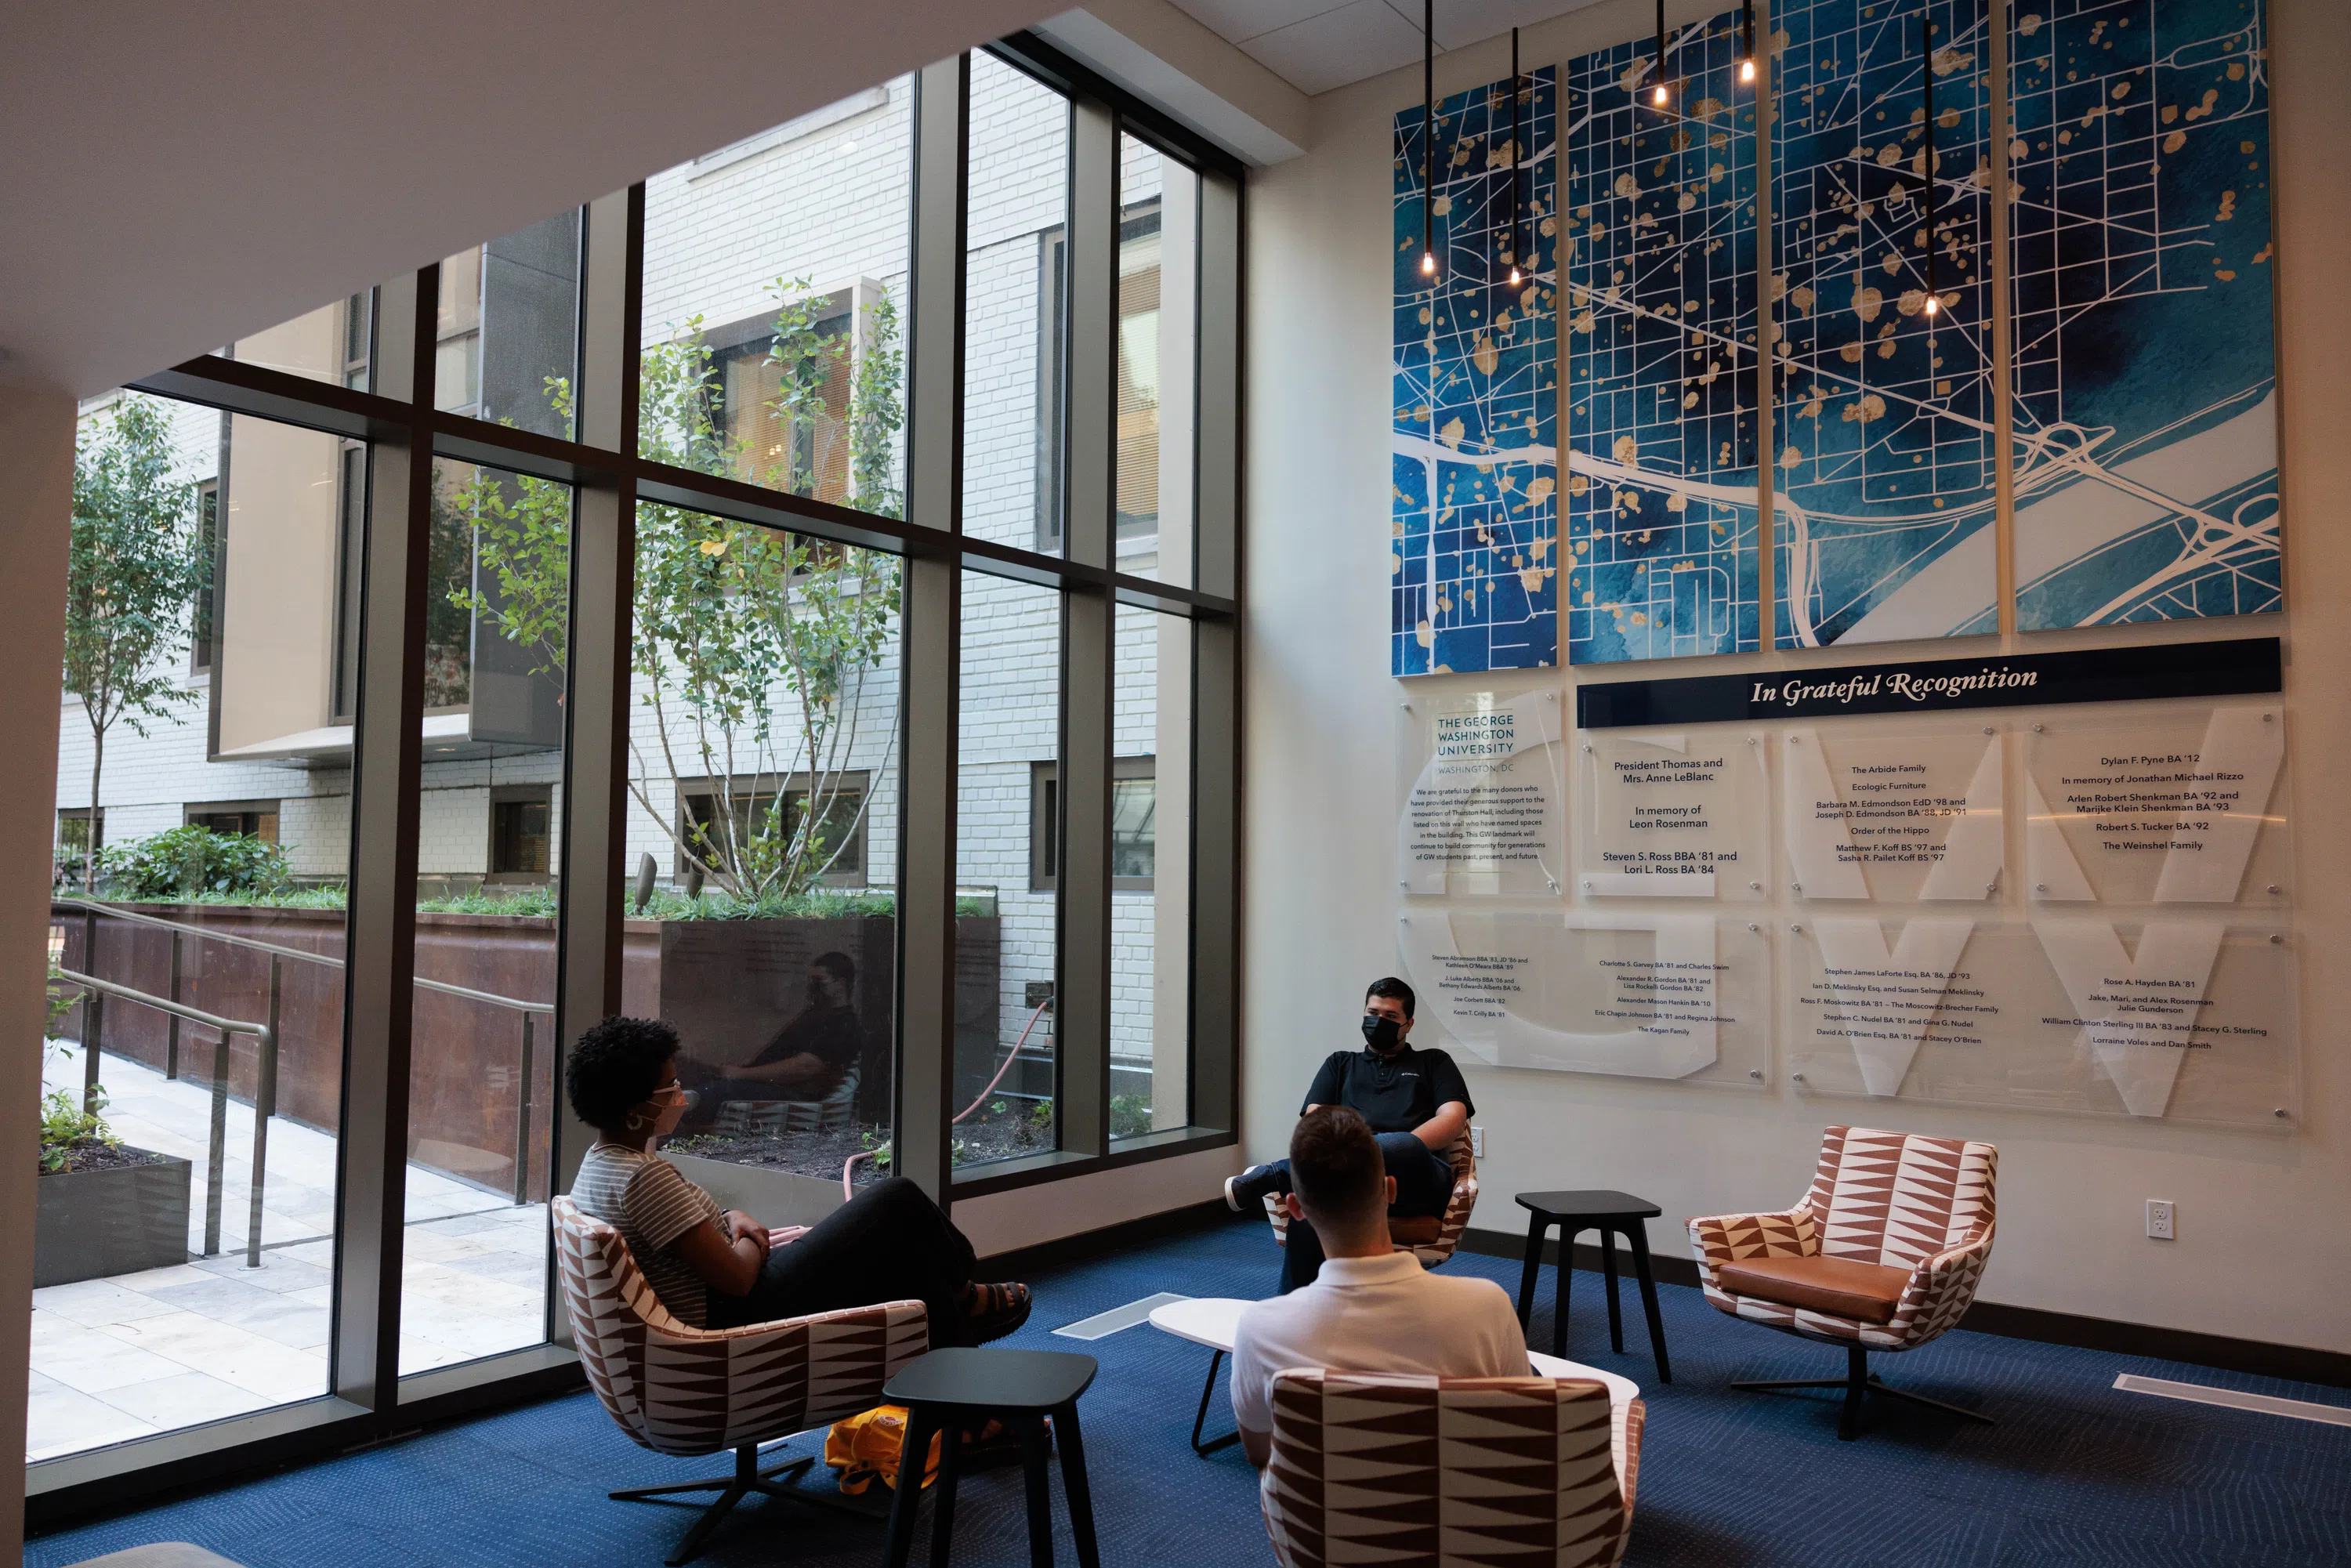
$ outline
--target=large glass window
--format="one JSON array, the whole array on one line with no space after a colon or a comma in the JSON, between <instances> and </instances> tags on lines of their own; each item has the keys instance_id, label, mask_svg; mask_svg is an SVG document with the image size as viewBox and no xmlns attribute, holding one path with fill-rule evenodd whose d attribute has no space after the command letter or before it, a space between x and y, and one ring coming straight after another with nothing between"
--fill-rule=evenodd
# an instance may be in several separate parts
<instances>
[{"instance_id":1,"label":"large glass window","mask_svg":"<svg viewBox=\"0 0 2351 1568\"><path fill-rule=\"evenodd\" d=\"M904 326L912 184L912 78L901 78L666 171L647 182L640 451L648 458L893 517L903 515Z\"/></svg>"},{"instance_id":2,"label":"large glass window","mask_svg":"<svg viewBox=\"0 0 2351 1568\"><path fill-rule=\"evenodd\" d=\"M405 1375L540 1343L545 1337L549 1142L555 1086L553 1023L559 934L556 904L546 879L549 835L559 810L573 497L566 485L446 461L435 464L424 667L426 717L420 767L413 1022L412 1026L400 1365Z\"/></svg>"},{"instance_id":3,"label":"large glass window","mask_svg":"<svg viewBox=\"0 0 2351 1568\"><path fill-rule=\"evenodd\" d=\"M1238 311L1238 170L1171 129L1123 135L1125 109L1009 41L921 76L897 79L770 128L611 196L291 319L152 383L86 404L78 527L115 528L107 549L77 553L58 773L33 1350L29 1504L105 1475L131 1497L188 1456L296 1434L338 1448L407 1430L417 1401L493 1388L552 1365L549 1207L583 1150L559 1096L567 1049L606 996L678 1029L694 1107L664 1154L723 1201L777 1225L810 1222L886 1174L982 1195L1131 1158L1201 1147L1233 1124L1232 601L1189 586L1232 581L1233 343L1203 337ZM1113 501L1117 570L1161 579L1179 614L1123 606L1063 555L1070 472ZM968 555L952 567L921 560L943 518L905 519L908 478L960 470ZM593 392L640 376L638 450L602 446L618 422ZM916 298L943 331L961 269L963 352L913 341ZM1070 356L1082 346L1100 404L1071 411ZM922 407L959 413L910 427L911 376L931 373ZM616 253L641 210L643 254Z\"/></svg>"},{"instance_id":4,"label":"large glass window","mask_svg":"<svg viewBox=\"0 0 2351 1568\"><path fill-rule=\"evenodd\" d=\"M1042 838L1051 859L1061 831L1061 796L1050 782L1060 759L1061 609L1057 591L975 571L963 573L956 852L957 899L953 1156L961 1166L1052 1152L1056 1147L1059 929L1056 892L1031 880L1033 846Z\"/></svg>"},{"instance_id":5,"label":"large glass window","mask_svg":"<svg viewBox=\"0 0 2351 1568\"><path fill-rule=\"evenodd\" d=\"M1067 99L991 54L972 56L967 233L963 526L967 532L991 540L1054 553L1061 552L1065 293L1071 111Z\"/></svg>"},{"instance_id":6,"label":"large glass window","mask_svg":"<svg viewBox=\"0 0 2351 1568\"><path fill-rule=\"evenodd\" d=\"M85 417L78 465L82 490L110 499L77 514L59 760L60 881L52 907L52 1016L43 1046L42 1182L35 1259L28 1456L37 1460L245 1414L327 1392L343 1050L344 899L352 795L349 739L330 727L340 523L334 482L343 444L334 437L239 414L233 423L231 474L220 473L221 416L193 405L129 394ZM211 679L190 676L190 641L203 625L215 654ZM311 321L323 356L337 347L332 309Z\"/></svg>"},{"instance_id":7,"label":"large glass window","mask_svg":"<svg viewBox=\"0 0 2351 1568\"><path fill-rule=\"evenodd\" d=\"M1120 756L1113 769L1112 894L1111 1136L1114 1140L1186 1124L1188 1103L1190 956L1191 622L1185 618L1123 605L1116 611L1113 738Z\"/></svg>"},{"instance_id":8,"label":"large glass window","mask_svg":"<svg viewBox=\"0 0 2351 1568\"><path fill-rule=\"evenodd\" d=\"M812 1221L840 1201L843 1187L889 1175L894 1001L900 565L897 558L668 507L639 507L628 851L642 877L627 926L624 1009L669 1019L683 1038L682 1080L699 1095L670 1152L716 1184L774 1223Z\"/></svg>"}]
</instances>

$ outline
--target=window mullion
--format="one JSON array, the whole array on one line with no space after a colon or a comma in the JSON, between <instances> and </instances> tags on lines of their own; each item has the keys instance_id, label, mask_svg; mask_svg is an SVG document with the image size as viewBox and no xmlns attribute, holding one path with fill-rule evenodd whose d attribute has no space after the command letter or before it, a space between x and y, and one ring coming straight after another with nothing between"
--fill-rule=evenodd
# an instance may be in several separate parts
<instances>
[{"instance_id":1,"label":"window mullion","mask_svg":"<svg viewBox=\"0 0 2351 1568\"><path fill-rule=\"evenodd\" d=\"M360 641L360 702L354 736L352 828L347 921L345 1070L340 1122L336 1277L331 1385L340 1397L381 1412L396 1403L409 1111L415 936L415 894L433 457L428 424L433 390L437 265L386 284L378 292L378 379L382 394L406 402L413 413L404 439L380 440L371 455Z\"/></svg>"},{"instance_id":2,"label":"window mullion","mask_svg":"<svg viewBox=\"0 0 2351 1568\"><path fill-rule=\"evenodd\" d=\"M943 1203L948 1196L955 1036L957 676L960 658L961 572L953 559L926 552L905 559L901 619L901 758L897 1007L900 1059L894 1079L893 1175L905 1176ZM918 72L914 100L914 214L907 359L906 495L909 521L950 535L960 531L966 205L970 68L966 55Z\"/></svg>"}]
</instances>

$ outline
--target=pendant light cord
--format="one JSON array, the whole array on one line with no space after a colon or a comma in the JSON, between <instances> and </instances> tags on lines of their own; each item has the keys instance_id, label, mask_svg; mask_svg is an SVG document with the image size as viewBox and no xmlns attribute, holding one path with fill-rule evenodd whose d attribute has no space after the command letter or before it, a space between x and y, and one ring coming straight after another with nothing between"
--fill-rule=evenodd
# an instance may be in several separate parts
<instances>
[{"instance_id":1,"label":"pendant light cord","mask_svg":"<svg viewBox=\"0 0 2351 1568\"><path fill-rule=\"evenodd\" d=\"M1433 86L1433 0L1424 0L1424 115L1423 143L1424 273L1433 276L1433 152L1434 140Z\"/></svg>"},{"instance_id":2,"label":"pendant light cord","mask_svg":"<svg viewBox=\"0 0 2351 1568\"><path fill-rule=\"evenodd\" d=\"M1939 311L1934 223L1936 186L1935 120L1933 69L1932 22L1929 14L1921 13L1922 86L1924 103L1924 141L1922 155L1926 248L1926 271L1930 319Z\"/></svg>"},{"instance_id":3,"label":"pendant light cord","mask_svg":"<svg viewBox=\"0 0 2351 1568\"><path fill-rule=\"evenodd\" d=\"M1510 227L1509 239L1514 276L1523 272L1524 261L1520 246L1520 230L1521 219L1520 176L1521 144L1520 127L1520 96L1521 81L1519 45L1519 29L1514 26L1511 31L1511 69L1510 101L1512 153L1510 172Z\"/></svg>"}]
</instances>

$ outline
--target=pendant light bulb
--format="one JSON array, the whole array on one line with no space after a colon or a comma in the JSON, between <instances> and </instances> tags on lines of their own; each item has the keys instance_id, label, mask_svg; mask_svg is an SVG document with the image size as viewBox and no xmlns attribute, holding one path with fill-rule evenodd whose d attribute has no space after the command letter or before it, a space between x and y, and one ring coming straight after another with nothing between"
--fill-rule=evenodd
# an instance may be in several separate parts
<instances>
[{"instance_id":1,"label":"pendant light bulb","mask_svg":"<svg viewBox=\"0 0 2351 1568\"><path fill-rule=\"evenodd\" d=\"M1424 252L1421 263L1421 270L1424 276L1433 277L1437 270L1437 261L1433 252Z\"/></svg>"},{"instance_id":2,"label":"pendant light bulb","mask_svg":"<svg viewBox=\"0 0 2351 1568\"><path fill-rule=\"evenodd\" d=\"M1930 293L1926 299L1924 306L1924 311L1929 318L1939 313L1939 300L1934 294Z\"/></svg>"},{"instance_id":3,"label":"pendant light bulb","mask_svg":"<svg viewBox=\"0 0 2351 1568\"><path fill-rule=\"evenodd\" d=\"M1741 61L1740 78L1742 83L1750 83L1754 81L1756 73L1756 63L1751 57Z\"/></svg>"},{"instance_id":4,"label":"pendant light bulb","mask_svg":"<svg viewBox=\"0 0 2351 1568\"><path fill-rule=\"evenodd\" d=\"M1656 106L1663 107L1668 103L1668 90L1666 85L1661 82L1654 89L1653 101Z\"/></svg>"},{"instance_id":5,"label":"pendant light bulb","mask_svg":"<svg viewBox=\"0 0 2351 1568\"><path fill-rule=\"evenodd\" d=\"M1520 268L1515 265L1511 267L1509 277L1509 281L1511 286L1516 287L1521 285L1523 280Z\"/></svg>"}]
</instances>

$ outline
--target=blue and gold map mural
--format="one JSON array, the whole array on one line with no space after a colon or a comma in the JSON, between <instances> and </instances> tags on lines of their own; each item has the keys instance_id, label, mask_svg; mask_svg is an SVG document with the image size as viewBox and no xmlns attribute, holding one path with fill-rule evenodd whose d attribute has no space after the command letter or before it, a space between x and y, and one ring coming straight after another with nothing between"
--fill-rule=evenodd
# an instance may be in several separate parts
<instances>
[{"instance_id":1,"label":"blue and gold map mural","mask_svg":"<svg viewBox=\"0 0 2351 1568\"><path fill-rule=\"evenodd\" d=\"M1526 73L1516 103L1520 256L1512 254L1513 92L1508 79L1446 99L1436 105L1432 220L1438 269L1433 280L1421 274L1423 114L1418 105L1395 117L1392 478L1392 674L1399 675L1540 667L1556 664L1556 277L1552 258L1556 233L1556 69ZM1514 262L1523 273L1518 287L1507 282Z\"/></svg>"},{"instance_id":2,"label":"blue and gold map mural","mask_svg":"<svg viewBox=\"0 0 2351 1568\"><path fill-rule=\"evenodd\" d=\"M1776 363L1774 547L1778 643L1785 647L1939 636L1997 630L1995 408L1989 259L1990 34L1979 0L1904 4L1852 0L1794 0L1773 6L1775 299L1784 349ZM1928 311L1930 244L1938 310ZM1931 157L1927 100L1932 77Z\"/></svg>"},{"instance_id":3,"label":"blue and gold map mural","mask_svg":"<svg viewBox=\"0 0 2351 1568\"><path fill-rule=\"evenodd\" d=\"M1756 84L1740 81L1743 37L1737 11L1677 31L1667 39L1667 102L1652 101L1657 76L1654 42L1644 40L1581 57L1567 65L1562 326L1568 387L1566 645L1574 664L1759 648Z\"/></svg>"},{"instance_id":4,"label":"blue and gold map mural","mask_svg":"<svg viewBox=\"0 0 2351 1568\"><path fill-rule=\"evenodd\" d=\"M2013 361L2018 626L2025 630L2245 613L2279 609L2281 590L2267 73L2259 0L2013 0L2011 46Z\"/></svg>"}]
</instances>

